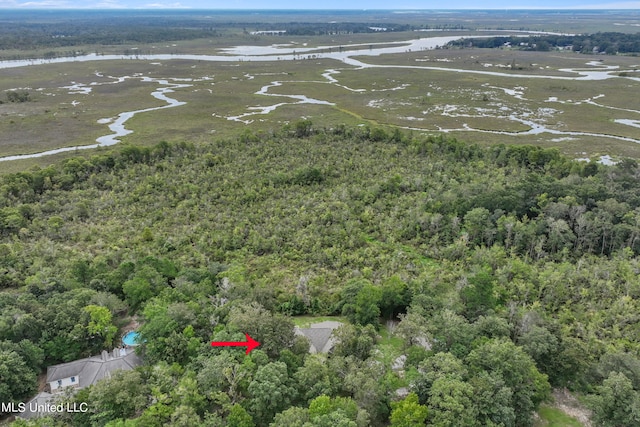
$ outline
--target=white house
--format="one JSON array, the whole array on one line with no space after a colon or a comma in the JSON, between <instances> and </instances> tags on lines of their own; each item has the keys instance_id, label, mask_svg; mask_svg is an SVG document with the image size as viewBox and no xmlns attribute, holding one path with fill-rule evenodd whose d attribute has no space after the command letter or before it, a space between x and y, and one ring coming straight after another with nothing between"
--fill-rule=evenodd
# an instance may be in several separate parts
<instances>
[{"instance_id":1,"label":"white house","mask_svg":"<svg viewBox=\"0 0 640 427\"><path fill-rule=\"evenodd\" d=\"M44 391L39 393L26 404L26 411L20 414L20 418L34 418L48 414L40 412L40 408L45 407L49 403L55 402L56 397L62 396L64 390L82 389L94 384L104 378L109 378L114 371L121 370L131 370L141 364L141 360L134 352L133 348L116 348L111 352L103 351L100 355L61 364L49 366L47 370L47 381L50 392Z\"/></svg>"},{"instance_id":2,"label":"white house","mask_svg":"<svg viewBox=\"0 0 640 427\"><path fill-rule=\"evenodd\" d=\"M118 370L129 370L133 369L141 363L139 357L134 353L133 349L121 348L116 348L111 352L103 351L100 356L95 356L66 363L47 367L47 380L52 394L61 391L67 387L72 387L80 389L88 386L103 378L110 376L111 372Z\"/></svg>"}]
</instances>

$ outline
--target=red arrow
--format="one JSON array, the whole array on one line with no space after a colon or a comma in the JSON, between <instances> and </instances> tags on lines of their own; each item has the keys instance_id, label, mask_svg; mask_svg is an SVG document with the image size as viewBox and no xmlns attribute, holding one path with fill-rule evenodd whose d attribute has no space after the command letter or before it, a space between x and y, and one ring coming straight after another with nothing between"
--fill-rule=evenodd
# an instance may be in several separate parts
<instances>
[{"instance_id":1,"label":"red arrow","mask_svg":"<svg viewBox=\"0 0 640 427\"><path fill-rule=\"evenodd\" d=\"M245 334L247 341L243 342L217 342L215 341L211 342L211 346L232 347L240 347L245 346L247 347L246 352L247 355L254 349L261 344L255 340L246 333Z\"/></svg>"}]
</instances>

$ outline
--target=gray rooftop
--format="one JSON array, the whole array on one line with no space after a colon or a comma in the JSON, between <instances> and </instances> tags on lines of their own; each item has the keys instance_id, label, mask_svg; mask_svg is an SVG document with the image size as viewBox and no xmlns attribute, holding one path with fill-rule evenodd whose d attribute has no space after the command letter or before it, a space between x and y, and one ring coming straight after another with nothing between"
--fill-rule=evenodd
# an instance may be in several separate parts
<instances>
[{"instance_id":1,"label":"gray rooftop","mask_svg":"<svg viewBox=\"0 0 640 427\"><path fill-rule=\"evenodd\" d=\"M39 417L39 416L44 415L38 411L38 408L43 405L45 405L52 402L53 396L51 393L45 392L40 392L32 399L26 403L25 411L17 415L21 418L26 419Z\"/></svg>"},{"instance_id":2,"label":"gray rooftop","mask_svg":"<svg viewBox=\"0 0 640 427\"><path fill-rule=\"evenodd\" d=\"M79 379L78 388L85 388L106 377L112 372L119 370L131 370L142 363L140 359L131 349L120 349L123 354L116 357L109 355L105 352L100 356L95 356L62 364L47 367L47 382L50 382L75 376Z\"/></svg>"},{"instance_id":3,"label":"gray rooftop","mask_svg":"<svg viewBox=\"0 0 640 427\"><path fill-rule=\"evenodd\" d=\"M309 340L311 345L310 352L313 353L327 353L333 347L334 343L332 336L333 330L343 325L342 323L334 321L325 321L319 323L313 324L308 328L296 328L295 333L305 337Z\"/></svg>"}]
</instances>

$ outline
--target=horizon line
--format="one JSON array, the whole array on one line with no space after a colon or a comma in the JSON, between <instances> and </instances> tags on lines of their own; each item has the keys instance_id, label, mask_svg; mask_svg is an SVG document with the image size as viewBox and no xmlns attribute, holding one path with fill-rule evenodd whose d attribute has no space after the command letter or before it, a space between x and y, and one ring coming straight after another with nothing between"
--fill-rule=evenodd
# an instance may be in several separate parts
<instances>
[{"instance_id":1,"label":"horizon line","mask_svg":"<svg viewBox=\"0 0 640 427\"><path fill-rule=\"evenodd\" d=\"M171 7L165 5L157 7L150 6L134 7L81 7L77 6L69 7L64 6L46 7L35 6L7 7L0 5L0 10L11 10L22 11L26 10L37 11L67 10L116 11L148 10L152 11L165 10L222 11L264 11L275 12L280 11L321 12L332 11L387 12L393 12L397 11L401 12L448 11L550 11L612 11L623 10L640 11L640 7L614 7L604 8L600 6L588 7L558 7L554 8L544 7L511 7L507 8L501 7L471 8L426 8L422 9L418 8L395 8L391 9L377 8L328 8L324 9L310 8L209 8L185 6L175 6Z\"/></svg>"}]
</instances>

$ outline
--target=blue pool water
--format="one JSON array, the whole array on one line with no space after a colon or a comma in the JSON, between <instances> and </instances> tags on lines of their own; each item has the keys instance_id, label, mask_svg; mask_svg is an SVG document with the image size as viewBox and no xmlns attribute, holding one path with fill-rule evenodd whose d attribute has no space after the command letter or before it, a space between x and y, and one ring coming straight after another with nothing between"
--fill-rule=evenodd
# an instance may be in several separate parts
<instances>
[{"instance_id":1,"label":"blue pool water","mask_svg":"<svg viewBox=\"0 0 640 427\"><path fill-rule=\"evenodd\" d=\"M134 346L138 345L137 339L139 334L137 333L139 332L131 331L124 335L122 339L123 344L127 345L128 346Z\"/></svg>"}]
</instances>

